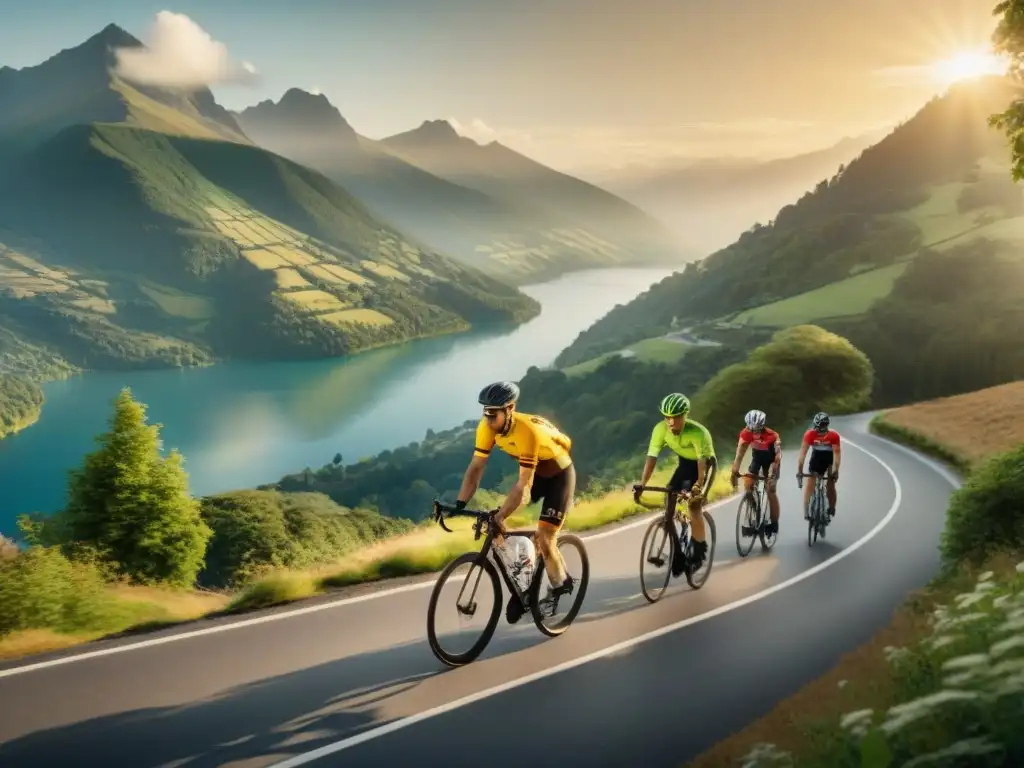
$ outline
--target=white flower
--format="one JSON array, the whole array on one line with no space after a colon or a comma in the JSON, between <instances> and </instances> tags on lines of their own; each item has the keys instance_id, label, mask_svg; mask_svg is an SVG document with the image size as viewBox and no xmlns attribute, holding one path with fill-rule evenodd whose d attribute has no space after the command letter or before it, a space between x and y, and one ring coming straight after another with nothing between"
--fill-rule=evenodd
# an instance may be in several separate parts
<instances>
[{"instance_id":1,"label":"white flower","mask_svg":"<svg viewBox=\"0 0 1024 768\"><path fill-rule=\"evenodd\" d=\"M899 730L908 724L928 715L932 709L950 703L977 700L981 695L971 691L953 690L947 689L892 707L887 711L887 720L881 727L883 731L890 734Z\"/></svg>"},{"instance_id":2,"label":"white flower","mask_svg":"<svg viewBox=\"0 0 1024 768\"><path fill-rule=\"evenodd\" d=\"M988 658L987 654L972 654L956 657L945 662L941 667L946 670L963 669L984 664L988 662Z\"/></svg>"},{"instance_id":3,"label":"white flower","mask_svg":"<svg viewBox=\"0 0 1024 768\"><path fill-rule=\"evenodd\" d=\"M939 765L964 764L958 761L952 764L950 758L969 757L978 757L999 752L1003 747L988 739L983 737L962 740L940 750L919 756L903 764L902 768L920 768L927 765Z\"/></svg>"},{"instance_id":4,"label":"white flower","mask_svg":"<svg viewBox=\"0 0 1024 768\"><path fill-rule=\"evenodd\" d=\"M995 657L1000 656L1015 649L1024 649L1024 635L1015 635L1007 639L1000 641L992 645L990 649L990 656Z\"/></svg>"},{"instance_id":5,"label":"white flower","mask_svg":"<svg viewBox=\"0 0 1024 768\"><path fill-rule=\"evenodd\" d=\"M984 582L988 581L992 579L994 575L993 571L989 570L979 575L978 580L980 582Z\"/></svg>"},{"instance_id":6,"label":"white flower","mask_svg":"<svg viewBox=\"0 0 1024 768\"><path fill-rule=\"evenodd\" d=\"M869 723L874 710L870 708L866 708L848 713L843 716L840 722L840 728L847 729L861 724Z\"/></svg>"}]
</instances>

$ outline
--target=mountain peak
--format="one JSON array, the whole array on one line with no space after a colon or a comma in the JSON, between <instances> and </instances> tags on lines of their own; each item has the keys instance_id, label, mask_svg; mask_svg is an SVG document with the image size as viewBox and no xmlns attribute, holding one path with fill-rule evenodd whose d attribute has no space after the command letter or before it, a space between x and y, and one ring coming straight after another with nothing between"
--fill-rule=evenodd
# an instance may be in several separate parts
<instances>
[{"instance_id":1,"label":"mountain peak","mask_svg":"<svg viewBox=\"0 0 1024 768\"><path fill-rule=\"evenodd\" d=\"M303 137L299 144L315 140L341 142L346 146L358 145L358 135L336 107L322 94L314 94L297 87L288 89L276 103L268 99L247 108L237 115L243 128L250 137L272 150L290 157L295 153L289 154L293 143Z\"/></svg>"},{"instance_id":2,"label":"mountain peak","mask_svg":"<svg viewBox=\"0 0 1024 768\"><path fill-rule=\"evenodd\" d=\"M383 143L398 147L420 147L447 148L463 146L467 143L476 144L473 140L462 136L456 131L449 121L442 119L426 120L417 128L388 137L383 139Z\"/></svg>"},{"instance_id":3,"label":"mountain peak","mask_svg":"<svg viewBox=\"0 0 1024 768\"><path fill-rule=\"evenodd\" d=\"M109 48L128 47L142 47L142 42L116 24L110 23L99 32L89 38L76 48L90 48L102 46Z\"/></svg>"}]
</instances>

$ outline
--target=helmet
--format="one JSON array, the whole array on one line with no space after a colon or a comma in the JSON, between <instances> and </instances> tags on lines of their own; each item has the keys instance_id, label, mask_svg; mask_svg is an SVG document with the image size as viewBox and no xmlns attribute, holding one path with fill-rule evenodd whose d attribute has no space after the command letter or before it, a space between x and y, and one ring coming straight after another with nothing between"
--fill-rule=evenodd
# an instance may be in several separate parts
<instances>
[{"instance_id":1,"label":"helmet","mask_svg":"<svg viewBox=\"0 0 1024 768\"><path fill-rule=\"evenodd\" d=\"M757 410L750 410L745 416L745 423L748 429L752 431L756 431L764 428L766 421L766 415L763 411Z\"/></svg>"},{"instance_id":2,"label":"helmet","mask_svg":"<svg viewBox=\"0 0 1024 768\"><path fill-rule=\"evenodd\" d=\"M830 424L830 418L825 412L818 412L813 418L812 424L815 429L819 431L823 431L827 430Z\"/></svg>"},{"instance_id":3,"label":"helmet","mask_svg":"<svg viewBox=\"0 0 1024 768\"><path fill-rule=\"evenodd\" d=\"M668 417L673 417L687 414L690 409L690 402L686 396L680 393L672 393L662 399L659 409L662 415Z\"/></svg>"},{"instance_id":4,"label":"helmet","mask_svg":"<svg viewBox=\"0 0 1024 768\"><path fill-rule=\"evenodd\" d=\"M500 381L489 385L483 388L478 397L478 402L485 407L498 408L504 407L518 400L520 393L519 387L514 382L504 381Z\"/></svg>"}]
</instances>

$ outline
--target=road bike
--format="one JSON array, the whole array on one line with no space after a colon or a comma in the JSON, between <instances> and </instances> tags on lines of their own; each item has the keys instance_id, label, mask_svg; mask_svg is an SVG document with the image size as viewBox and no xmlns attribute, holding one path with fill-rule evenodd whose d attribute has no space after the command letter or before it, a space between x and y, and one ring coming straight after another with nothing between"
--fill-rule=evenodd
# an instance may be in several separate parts
<instances>
[{"instance_id":1,"label":"road bike","mask_svg":"<svg viewBox=\"0 0 1024 768\"><path fill-rule=\"evenodd\" d=\"M690 493L683 491L676 491L665 487L643 486L636 485L633 490L636 495L645 491L664 493L666 498L664 513L650 522L643 539L640 562L640 574L642 593L651 604L660 599L667 587L672 574L672 565L677 552L681 551L686 561L683 572L689 585L694 589L699 589L706 583L711 571L717 542L715 522L706 509L702 509L707 535L707 551L705 561L701 569L702 576L692 569L690 560L691 524L688 506L677 502L690 500ZM645 573L645 565L650 564L658 568L665 564L668 559L664 576L652 576L649 580ZM660 509L661 505L639 504L654 509Z\"/></svg>"},{"instance_id":2,"label":"road bike","mask_svg":"<svg viewBox=\"0 0 1024 768\"><path fill-rule=\"evenodd\" d=\"M819 537L823 539L827 536L825 530L830 523L827 505L827 487L826 482L832 475L827 478L824 474L802 473L797 474L798 486L802 488L802 479L808 477L816 478L809 506L808 533L808 546L812 546Z\"/></svg>"},{"instance_id":3,"label":"road bike","mask_svg":"<svg viewBox=\"0 0 1024 768\"><path fill-rule=\"evenodd\" d=\"M746 491L741 499L737 510L736 527L736 543L738 554L745 558L752 550L755 539L759 538L764 552L770 550L777 538L777 533L771 530L770 508L765 499L766 491L765 482L768 478L760 474L742 473L737 477L744 478L752 478L755 482L754 488ZM745 550L741 543L745 538L750 540Z\"/></svg>"},{"instance_id":4,"label":"road bike","mask_svg":"<svg viewBox=\"0 0 1024 768\"><path fill-rule=\"evenodd\" d=\"M559 636L570 626L580 610L588 587L590 567L588 554L581 538L572 533L559 533L555 546L573 548L578 552L581 563L579 575L572 575L566 562L566 575L571 578L571 592L559 595L550 600L541 596L541 583L546 572L543 555L537 549L535 563L531 567L521 562L509 563L498 553L515 537L534 537L534 530L510 530L503 534L494 516L498 510L482 511L456 508L434 500L434 520L446 531L454 532L444 524L445 515L476 518L473 525L474 541L486 536L479 552L466 552L455 559L440 573L431 595L427 612L427 633L431 650L440 661L454 667L470 663L480 655L494 634L500 617L503 594L499 579L499 573L511 596L506 609L506 617L510 624L516 623L527 610L531 613L534 623L541 632L550 637ZM493 593L494 604L482 634L464 654L443 649L436 627L439 597L446 582L458 568L468 565L469 569L456 602L456 615L472 617L477 609L476 598L482 576L487 575ZM573 602L564 617L558 623L549 623L563 598L572 598ZM465 604L459 604L464 592L471 583L471 592ZM502 545L494 543L497 536L504 538Z\"/></svg>"}]
</instances>

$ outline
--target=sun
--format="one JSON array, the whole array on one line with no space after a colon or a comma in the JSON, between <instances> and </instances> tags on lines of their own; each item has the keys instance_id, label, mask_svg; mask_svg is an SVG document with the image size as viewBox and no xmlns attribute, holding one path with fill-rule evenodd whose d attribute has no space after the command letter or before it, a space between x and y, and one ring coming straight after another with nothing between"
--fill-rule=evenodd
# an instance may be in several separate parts
<instances>
[{"instance_id":1,"label":"sun","mask_svg":"<svg viewBox=\"0 0 1024 768\"><path fill-rule=\"evenodd\" d=\"M946 85L990 75L998 75L1005 74L1008 70L1008 62L1006 58L995 54L990 51L982 49L970 51L962 51L946 59L936 62L931 66L933 73L937 80Z\"/></svg>"}]
</instances>

